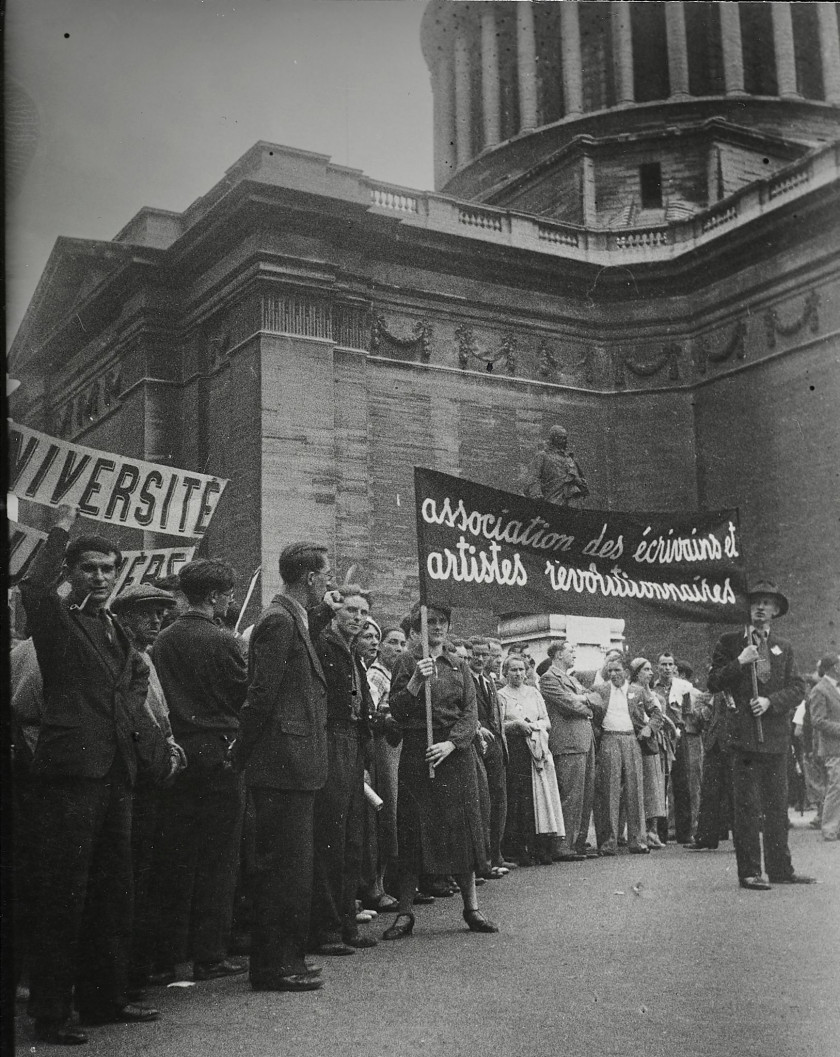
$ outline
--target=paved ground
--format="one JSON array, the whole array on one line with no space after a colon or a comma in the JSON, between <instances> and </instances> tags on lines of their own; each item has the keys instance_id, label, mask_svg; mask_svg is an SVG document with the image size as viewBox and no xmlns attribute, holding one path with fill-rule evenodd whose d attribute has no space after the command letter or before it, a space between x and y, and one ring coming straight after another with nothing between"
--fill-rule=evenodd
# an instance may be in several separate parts
<instances>
[{"instance_id":1,"label":"paved ground","mask_svg":"<svg viewBox=\"0 0 840 1057\"><path fill-rule=\"evenodd\" d=\"M738 888L730 844L715 853L691 853L675 846L655 854L524 869L480 889L485 911L502 925L498 936L473 935L464 930L457 896L419 910L415 936L346 958L324 960L325 989L306 995L252 993L243 977L152 992L164 1018L154 1025L92 1029L90 1046L74 1051L96 1057L210 1057L241 1054L250 1057L390 1057L500 1057L510 1055L583 1057L834 1057L840 1052L840 844L826 845L804 822L797 818L791 841L796 869L819 876L820 885L751 893ZM19 1015L18 1054L60 1051L32 1041L26 1016ZM383 925L376 921L369 927L378 936Z\"/></svg>"}]
</instances>

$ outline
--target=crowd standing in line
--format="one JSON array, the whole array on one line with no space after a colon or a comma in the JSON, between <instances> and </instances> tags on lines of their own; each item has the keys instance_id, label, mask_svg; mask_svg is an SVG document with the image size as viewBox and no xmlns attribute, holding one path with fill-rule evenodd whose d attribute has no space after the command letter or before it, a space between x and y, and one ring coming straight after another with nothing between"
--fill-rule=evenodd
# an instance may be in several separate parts
<instances>
[{"instance_id":1,"label":"crowd standing in line","mask_svg":"<svg viewBox=\"0 0 840 1057\"><path fill-rule=\"evenodd\" d=\"M500 928L479 909L478 889L522 867L662 850L673 839L697 852L713 849L732 832L741 886L753 891L814 880L794 872L788 845L787 771L792 729L799 731L823 840L837 843L840 833L840 657L824 655L809 695L788 643L773 630L789 603L775 584L760 582L750 594L751 626L718 640L704 692L666 648L654 660L613 650L595 677L576 671L574 644L556 639L538 669L528 649L478 635L453 639L449 610L428 609L428 656L423 655L419 603L399 626L378 626L370 593L357 583L335 587L326 547L314 542L292 543L279 553L281 589L245 636L236 636L227 624L236 572L223 560L193 560L174 582L129 586L109 604L120 554L110 540L71 533L77 511L64 507L21 590L30 638L13 649L17 979L27 978L36 1038L56 1044L84 1044L88 1024L152 1022L160 1013L144 1002L149 988L175 982L187 963L196 982L247 973L254 991L312 991L323 986L321 958L355 955L378 941L359 927L384 911L396 912L381 938L401 941L415 930L417 906L460 892L464 924L473 933L496 933ZM250 911L249 964L230 955L234 907L243 888ZM430 695L434 738L427 744L426 695Z\"/></svg>"}]
</instances>

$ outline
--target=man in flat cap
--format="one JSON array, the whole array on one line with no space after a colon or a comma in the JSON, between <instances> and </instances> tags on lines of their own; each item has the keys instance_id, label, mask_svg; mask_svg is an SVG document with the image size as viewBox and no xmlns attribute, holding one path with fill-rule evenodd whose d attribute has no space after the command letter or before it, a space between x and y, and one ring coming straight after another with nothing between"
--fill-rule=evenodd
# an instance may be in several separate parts
<instances>
[{"instance_id":1,"label":"man in flat cap","mask_svg":"<svg viewBox=\"0 0 840 1057\"><path fill-rule=\"evenodd\" d=\"M788 613L789 603L776 584L765 580L757 582L749 593L751 624L741 631L724 634L715 646L708 682L710 692L726 692L731 701L727 716L727 736L732 755L734 812L734 836L739 882L744 889L769 890L772 884L810 884L815 879L794 873L788 842L788 794L787 763L792 713L805 695L806 686L797 669L791 645L771 631L771 621ZM764 860L769 881L762 876L762 832Z\"/></svg>"},{"instance_id":2,"label":"man in flat cap","mask_svg":"<svg viewBox=\"0 0 840 1057\"><path fill-rule=\"evenodd\" d=\"M134 917L128 980L129 994L140 993L148 984L151 971L157 918L152 883L161 795L159 782L152 781L148 774L140 774L134 789L132 816L132 864L134 880ZM149 652L160 632L165 615L175 607L176 599L172 593L148 583L127 586L114 599L111 609L119 618L135 648L141 653L149 668L149 683L145 707L164 736L169 754L169 775L165 782L168 786L177 774L186 767L186 755L173 736L165 695Z\"/></svg>"},{"instance_id":3,"label":"man in flat cap","mask_svg":"<svg viewBox=\"0 0 840 1057\"><path fill-rule=\"evenodd\" d=\"M556 425L551 428L545 449L537 453L529 469L524 491L528 498L542 498L555 505L578 507L589 494L587 483L573 455L567 451L568 433L562 426Z\"/></svg>"}]
</instances>

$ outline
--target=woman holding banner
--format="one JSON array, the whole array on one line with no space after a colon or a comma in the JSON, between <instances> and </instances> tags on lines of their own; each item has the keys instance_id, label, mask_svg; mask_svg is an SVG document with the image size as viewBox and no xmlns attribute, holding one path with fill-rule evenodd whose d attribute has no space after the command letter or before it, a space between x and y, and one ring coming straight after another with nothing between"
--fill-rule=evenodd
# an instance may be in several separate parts
<instances>
[{"instance_id":1,"label":"woman holding banner","mask_svg":"<svg viewBox=\"0 0 840 1057\"><path fill-rule=\"evenodd\" d=\"M413 901L420 873L454 875L463 896L463 917L472 932L496 933L499 929L478 910L474 872L486 869L484 841L472 744L478 729L475 685L465 663L443 649L452 616L447 608L428 607L428 657L423 658L420 645L403 653L394 664L389 702L392 714L404 733L399 767L397 820L400 886L398 916L382 937L390 941L411 934L414 926ZM427 746L424 689L427 680L431 687L433 745ZM419 634L421 627L421 609L418 603L412 610L409 627Z\"/></svg>"}]
</instances>

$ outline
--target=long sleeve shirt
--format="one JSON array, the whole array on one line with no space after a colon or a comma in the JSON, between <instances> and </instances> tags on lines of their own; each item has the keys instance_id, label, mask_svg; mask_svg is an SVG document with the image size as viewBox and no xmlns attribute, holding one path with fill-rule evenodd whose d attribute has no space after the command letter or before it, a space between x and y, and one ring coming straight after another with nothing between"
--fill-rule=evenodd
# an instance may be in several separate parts
<instances>
[{"instance_id":1,"label":"long sleeve shirt","mask_svg":"<svg viewBox=\"0 0 840 1057\"><path fill-rule=\"evenodd\" d=\"M437 735L453 742L458 749L469 749L478 729L475 683L465 663L457 660L444 653L435 658L436 673L431 681L433 726ZM422 686L416 696L407 689L417 666L417 659L411 652L406 652L397 659L393 670L389 701L392 714L404 731L426 729L425 693Z\"/></svg>"}]
</instances>

